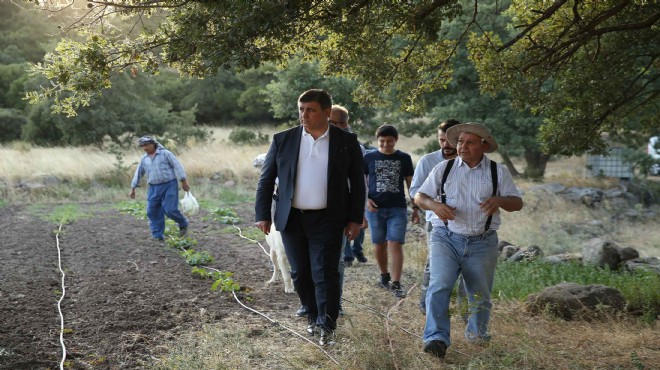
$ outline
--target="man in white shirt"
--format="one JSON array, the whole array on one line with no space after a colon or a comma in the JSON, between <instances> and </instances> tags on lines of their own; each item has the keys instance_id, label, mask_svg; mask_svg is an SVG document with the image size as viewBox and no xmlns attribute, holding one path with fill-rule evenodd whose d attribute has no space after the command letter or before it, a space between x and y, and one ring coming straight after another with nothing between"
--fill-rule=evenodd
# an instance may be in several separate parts
<instances>
[{"instance_id":1,"label":"man in white shirt","mask_svg":"<svg viewBox=\"0 0 660 370\"><path fill-rule=\"evenodd\" d=\"M500 208L510 212L522 209L523 201L506 167L491 162L485 155L496 150L499 146L486 127L477 123L467 123L454 126L447 131L447 138L457 149L459 158L452 161L444 161L434 168L415 196L415 203L423 209L432 211L439 219L433 222L430 253L431 278L426 300L427 313L423 339L424 351L440 358L444 357L450 343L450 318L449 309L451 293L458 276L462 273L466 287L470 313L465 333L467 340L471 342L486 342L490 340L488 329L492 304L490 300L498 254L498 239L496 231L500 224Z\"/></svg>"},{"instance_id":2,"label":"man in white shirt","mask_svg":"<svg viewBox=\"0 0 660 370\"><path fill-rule=\"evenodd\" d=\"M319 345L333 344L340 303L339 274L338 270L341 252L342 234L351 240L359 234L364 212L365 198L365 186L362 171L362 156L356 135L329 124L332 102L331 96L323 90L313 89L305 92L297 99L301 125L275 134L264 163L258 185L255 206L255 225L268 235L272 222L281 234L286 253L291 266L291 276L302 305L308 308L308 334L320 334ZM274 216L270 216L272 200L276 203ZM276 178L280 182L274 195Z\"/></svg>"}]
</instances>

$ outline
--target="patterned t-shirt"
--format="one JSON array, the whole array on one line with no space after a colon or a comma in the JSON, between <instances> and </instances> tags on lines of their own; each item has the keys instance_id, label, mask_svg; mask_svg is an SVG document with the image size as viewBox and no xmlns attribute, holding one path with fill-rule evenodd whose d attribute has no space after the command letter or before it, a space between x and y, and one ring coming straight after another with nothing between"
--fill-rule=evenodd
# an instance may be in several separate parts
<instances>
[{"instance_id":1,"label":"patterned t-shirt","mask_svg":"<svg viewBox=\"0 0 660 370\"><path fill-rule=\"evenodd\" d=\"M378 151L369 152L364 156L365 174L368 175L368 198L374 200L379 207L406 207L406 197L404 185L405 178L413 175L414 169L411 157L406 153L397 150L391 154L384 154Z\"/></svg>"}]
</instances>

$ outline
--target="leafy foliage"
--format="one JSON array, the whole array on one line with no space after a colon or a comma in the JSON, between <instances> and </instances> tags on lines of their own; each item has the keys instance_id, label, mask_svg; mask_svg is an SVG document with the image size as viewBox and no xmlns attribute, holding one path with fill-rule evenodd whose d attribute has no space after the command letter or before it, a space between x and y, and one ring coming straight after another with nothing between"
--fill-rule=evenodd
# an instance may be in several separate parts
<instances>
[{"instance_id":1,"label":"leafy foliage","mask_svg":"<svg viewBox=\"0 0 660 370\"><path fill-rule=\"evenodd\" d=\"M67 224L82 218L90 217L90 215L83 212L78 204L69 204L55 207L46 217L46 219L54 223L59 224Z\"/></svg>"},{"instance_id":2,"label":"leafy foliage","mask_svg":"<svg viewBox=\"0 0 660 370\"><path fill-rule=\"evenodd\" d=\"M606 147L600 133L623 134L635 129L649 130L659 125L660 72L658 66L660 35L657 31L657 23L660 18L660 3L642 1L624 2L591 0L578 2L560 1L552 3L536 0L518 2L507 11L514 25L520 29L517 36L505 42L497 35L489 33L471 36L472 59L479 70L483 90L493 93L507 91L512 94L514 104L546 116L541 131L541 138L550 152L564 154L581 153L585 151L603 152Z\"/></svg>"},{"instance_id":3,"label":"leafy foliage","mask_svg":"<svg viewBox=\"0 0 660 370\"><path fill-rule=\"evenodd\" d=\"M223 207L219 207L212 212L214 220L218 221L224 224L232 224L241 222L241 219L233 209Z\"/></svg>"},{"instance_id":4,"label":"leafy foliage","mask_svg":"<svg viewBox=\"0 0 660 370\"><path fill-rule=\"evenodd\" d=\"M198 244L197 240L189 237L182 238L175 236L171 236L166 239L167 245L177 249L190 250Z\"/></svg>"},{"instance_id":5,"label":"leafy foliage","mask_svg":"<svg viewBox=\"0 0 660 370\"><path fill-rule=\"evenodd\" d=\"M209 133L193 126L195 122L194 111L173 112L169 103L158 99L154 93L154 81L143 76L133 77L127 74L117 76L114 89L104 91L102 95L93 99L92 105L80 109L75 117L67 117L51 114L50 103L43 103L33 106L29 118L29 122L23 130L23 139L42 145L54 144L67 145L96 144L100 146L107 135L114 143L125 146L134 143L134 137L149 133L157 136L164 144L170 140L177 143L184 143L190 138L205 139Z\"/></svg>"},{"instance_id":6,"label":"leafy foliage","mask_svg":"<svg viewBox=\"0 0 660 370\"><path fill-rule=\"evenodd\" d=\"M142 202L135 201L131 201L125 200L127 201L122 201L115 206L121 213L130 215L139 219L147 219L146 212L146 203Z\"/></svg>"},{"instance_id":7,"label":"leafy foliage","mask_svg":"<svg viewBox=\"0 0 660 370\"><path fill-rule=\"evenodd\" d=\"M268 135L263 134L260 132L256 133L249 129L240 127L232 130L229 135L229 139L232 143L237 144L245 144L252 145L267 144L270 140Z\"/></svg>"},{"instance_id":8,"label":"leafy foliage","mask_svg":"<svg viewBox=\"0 0 660 370\"><path fill-rule=\"evenodd\" d=\"M207 251L197 252L193 249L188 249L180 253L185 259L186 263L192 266L196 266L201 265L212 263L214 259Z\"/></svg>"},{"instance_id":9,"label":"leafy foliage","mask_svg":"<svg viewBox=\"0 0 660 370\"><path fill-rule=\"evenodd\" d=\"M163 66L175 68L185 74L197 77L211 76L222 70L246 70L270 63L283 66L296 54L305 62L317 60L322 76L344 76L357 85L348 92L361 103L370 106L400 105L405 111L422 112L427 93L445 89L454 75L454 59L467 37L470 56L478 71L481 88L504 103L510 98L513 105L535 117L543 117L541 136L549 153L572 154L605 149L600 133L622 134L639 128L647 133L659 125L658 34L657 23L660 18L660 3L653 1L560 1L524 0L512 2L505 15L499 1L484 2L451 0L385 1L308 0L293 2L254 1L250 2L196 2L127 0L120 2L92 2L83 22L71 22L68 30L80 31L81 39L65 38L53 53L47 54L43 63L32 65L31 72L50 79L51 84L29 94L32 102L53 98L55 110L73 115L81 107L87 105L99 90L111 86L113 77L123 72L157 74ZM496 33L485 23L500 16L508 22L509 34ZM244 107L262 104L261 93L254 89L245 92ZM270 101L277 118L292 115L290 99L280 106ZM453 20L461 21L462 31L443 34ZM60 2L44 1L42 7L54 7ZM111 17L117 12L125 16L121 22ZM284 95L270 94L264 99L275 99ZM528 158L543 163L544 157ZM236 94L232 94L231 104L237 101ZM109 21L118 27L104 27ZM333 93L336 86L326 86ZM299 80L302 86L311 81Z\"/></svg>"},{"instance_id":10,"label":"leafy foliage","mask_svg":"<svg viewBox=\"0 0 660 370\"><path fill-rule=\"evenodd\" d=\"M21 134L22 126L26 124L27 120L20 111L13 109L8 109L0 108L0 143L12 141L20 139Z\"/></svg>"},{"instance_id":11,"label":"leafy foliage","mask_svg":"<svg viewBox=\"0 0 660 370\"><path fill-rule=\"evenodd\" d=\"M214 281L211 288L214 291L218 289L218 288L222 291L229 292L236 291L240 290L240 285L233 280L233 273L229 272L221 271L209 271L205 269L197 267L193 267L193 274L200 276L200 277L213 279Z\"/></svg>"}]
</instances>

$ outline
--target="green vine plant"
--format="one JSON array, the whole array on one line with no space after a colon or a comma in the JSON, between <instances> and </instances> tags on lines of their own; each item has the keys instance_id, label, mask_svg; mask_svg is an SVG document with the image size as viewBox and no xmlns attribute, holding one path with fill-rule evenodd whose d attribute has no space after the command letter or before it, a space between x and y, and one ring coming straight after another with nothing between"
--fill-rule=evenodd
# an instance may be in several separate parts
<instances>
[{"instance_id":1,"label":"green vine plant","mask_svg":"<svg viewBox=\"0 0 660 370\"><path fill-rule=\"evenodd\" d=\"M191 249L197 245L198 243L195 239L188 237L180 238L182 237L176 237L172 236L174 237L169 237L166 242L168 246L178 249L188 250Z\"/></svg>"},{"instance_id":2,"label":"green vine plant","mask_svg":"<svg viewBox=\"0 0 660 370\"><path fill-rule=\"evenodd\" d=\"M197 252L193 249L188 249L180 254L185 258L187 264L194 266L202 265L207 264L214 262L214 257L209 254L205 251Z\"/></svg>"},{"instance_id":3,"label":"green vine plant","mask_svg":"<svg viewBox=\"0 0 660 370\"><path fill-rule=\"evenodd\" d=\"M241 219L233 209L224 207L219 207L212 212L214 220L218 221L224 224L231 224L240 223Z\"/></svg>"},{"instance_id":4,"label":"green vine plant","mask_svg":"<svg viewBox=\"0 0 660 370\"><path fill-rule=\"evenodd\" d=\"M123 201L118 204L115 208L121 213L130 215L142 220L147 218L146 211L146 204L142 202L131 201Z\"/></svg>"},{"instance_id":5,"label":"green vine plant","mask_svg":"<svg viewBox=\"0 0 660 370\"><path fill-rule=\"evenodd\" d=\"M193 267L192 272L197 275L203 278L209 278L215 280L211 287L212 292L218 289L224 292L231 292L240 290L240 285L233 280L233 273L224 271L209 271L203 268L197 267Z\"/></svg>"},{"instance_id":6,"label":"green vine plant","mask_svg":"<svg viewBox=\"0 0 660 370\"><path fill-rule=\"evenodd\" d=\"M214 257L205 251L198 252L193 249L198 244L197 240L189 237L178 237L178 225L170 219L166 219L164 235L166 238L166 244L170 247L181 250L180 254L185 260L187 264L192 265L192 274L205 278L209 278L214 280L210 290L215 291L219 289L223 292L229 292L238 291L242 288L233 278L233 273L224 271L211 271L199 266L214 262ZM117 208L121 213L128 214L141 219L146 219L146 206L143 202L126 201L121 203ZM213 213L214 219L223 223L235 223L240 222L240 219L234 210L227 208L218 208Z\"/></svg>"}]
</instances>

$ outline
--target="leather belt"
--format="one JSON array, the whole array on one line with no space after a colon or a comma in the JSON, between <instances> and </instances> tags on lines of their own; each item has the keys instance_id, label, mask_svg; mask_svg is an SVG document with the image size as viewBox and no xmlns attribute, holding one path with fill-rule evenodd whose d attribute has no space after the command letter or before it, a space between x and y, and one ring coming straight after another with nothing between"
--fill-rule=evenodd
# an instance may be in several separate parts
<instances>
[{"instance_id":1,"label":"leather belt","mask_svg":"<svg viewBox=\"0 0 660 370\"><path fill-rule=\"evenodd\" d=\"M302 214L308 214L322 212L326 211L326 209L321 209L315 210L313 209L305 210L292 207L291 206L291 210Z\"/></svg>"}]
</instances>

